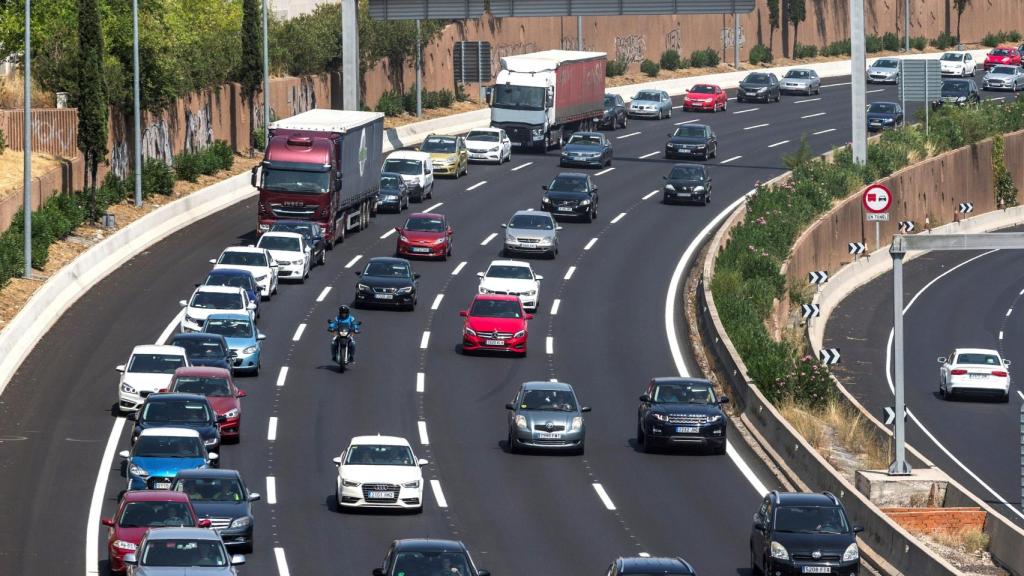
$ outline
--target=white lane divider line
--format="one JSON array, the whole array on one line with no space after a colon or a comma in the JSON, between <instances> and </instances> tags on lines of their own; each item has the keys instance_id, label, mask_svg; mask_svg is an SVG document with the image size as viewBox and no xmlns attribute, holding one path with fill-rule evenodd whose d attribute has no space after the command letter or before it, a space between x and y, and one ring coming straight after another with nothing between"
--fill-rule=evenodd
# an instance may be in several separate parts
<instances>
[{"instance_id":1,"label":"white lane divider line","mask_svg":"<svg viewBox=\"0 0 1024 576\"><path fill-rule=\"evenodd\" d=\"M316 300L316 302L323 302L332 289L332 287L330 286L326 286L319 295Z\"/></svg>"},{"instance_id":2,"label":"white lane divider line","mask_svg":"<svg viewBox=\"0 0 1024 576\"><path fill-rule=\"evenodd\" d=\"M1019 292L1019 296L1020 295L1024 296L1024 289L1023 289Z\"/></svg>"},{"instance_id":3,"label":"white lane divider line","mask_svg":"<svg viewBox=\"0 0 1024 576\"><path fill-rule=\"evenodd\" d=\"M599 483L593 483L592 486L606 508L611 511L615 511L616 507L602 485Z\"/></svg>"},{"instance_id":4,"label":"white lane divider line","mask_svg":"<svg viewBox=\"0 0 1024 576\"><path fill-rule=\"evenodd\" d=\"M527 167L533 164L532 160L531 162L527 162L519 165L511 169L511 171L517 171Z\"/></svg>"},{"instance_id":5,"label":"white lane divider line","mask_svg":"<svg viewBox=\"0 0 1024 576\"><path fill-rule=\"evenodd\" d=\"M786 144L790 142L790 140L782 140L784 141L777 142L768 146L768 148L772 148Z\"/></svg>"},{"instance_id":6,"label":"white lane divider line","mask_svg":"<svg viewBox=\"0 0 1024 576\"><path fill-rule=\"evenodd\" d=\"M576 267L574 266L570 266L566 272L563 278L563 280L567 280L571 279L576 269Z\"/></svg>"},{"instance_id":7,"label":"white lane divider line","mask_svg":"<svg viewBox=\"0 0 1024 576\"><path fill-rule=\"evenodd\" d=\"M766 127L770 125L769 123L761 123L763 124L759 124L746 127L743 128L744 131L756 129L763 127Z\"/></svg>"},{"instance_id":8,"label":"white lane divider line","mask_svg":"<svg viewBox=\"0 0 1024 576\"><path fill-rule=\"evenodd\" d=\"M720 162L720 164L726 164L742 158L742 156L735 156L730 158L729 158Z\"/></svg>"},{"instance_id":9,"label":"white lane divider line","mask_svg":"<svg viewBox=\"0 0 1024 576\"><path fill-rule=\"evenodd\" d=\"M425 373L418 371L416 379L416 393L424 393L425 389Z\"/></svg>"},{"instance_id":10,"label":"white lane divider line","mask_svg":"<svg viewBox=\"0 0 1024 576\"><path fill-rule=\"evenodd\" d=\"M380 236L379 239L385 239L391 236L396 233L396 229L392 228Z\"/></svg>"},{"instance_id":11,"label":"white lane divider line","mask_svg":"<svg viewBox=\"0 0 1024 576\"><path fill-rule=\"evenodd\" d=\"M284 549L280 547L274 547L274 553L279 576L290 576L290 572L287 563Z\"/></svg>"},{"instance_id":12,"label":"white lane divider line","mask_svg":"<svg viewBox=\"0 0 1024 576\"><path fill-rule=\"evenodd\" d=\"M626 212L621 212L615 217L611 220L610 219L610 224L616 224L626 216Z\"/></svg>"},{"instance_id":13,"label":"white lane divider line","mask_svg":"<svg viewBox=\"0 0 1024 576\"><path fill-rule=\"evenodd\" d=\"M801 116L801 119L805 119L817 117L826 115L828 113L824 112L818 112L820 113L815 113L807 115Z\"/></svg>"},{"instance_id":14,"label":"white lane divider line","mask_svg":"<svg viewBox=\"0 0 1024 576\"><path fill-rule=\"evenodd\" d=\"M439 293L435 298L431 306L431 310L437 310L439 307L443 299L444 295L443 293Z\"/></svg>"},{"instance_id":15,"label":"white lane divider line","mask_svg":"<svg viewBox=\"0 0 1024 576\"><path fill-rule=\"evenodd\" d=\"M643 132L639 131L634 132L623 135L618 136L615 138L620 139L624 139L629 138L633 136L639 135Z\"/></svg>"},{"instance_id":16,"label":"white lane divider line","mask_svg":"<svg viewBox=\"0 0 1024 576\"><path fill-rule=\"evenodd\" d=\"M805 103L810 102L819 101L822 99L819 97L815 98L814 98L799 100L793 102L794 104Z\"/></svg>"},{"instance_id":17,"label":"white lane divider line","mask_svg":"<svg viewBox=\"0 0 1024 576\"><path fill-rule=\"evenodd\" d=\"M420 347L422 349L426 349L428 345L430 335L430 331L424 331L421 338Z\"/></svg>"},{"instance_id":18,"label":"white lane divider line","mask_svg":"<svg viewBox=\"0 0 1024 576\"><path fill-rule=\"evenodd\" d=\"M1003 96L999 96L1001 97L993 97L989 98L990 100L997 101L1001 101L1005 99L1007 97Z\"/></svg>"},{"instance_id":19,"label":"white lane divider line","mask_svg":"<svg viewBox=\"0 0 1024 576\"><path fill-rule=\"evenodd\" d=\"M276 386L281 387L285 385L285 383L289 369L287 366L281 366L276 382Z\"/></svg>"},{"instance_id":20,"label":"white lane divider line","mask_svg":"<svg viewBox=\"0 0 1024 576\"><path fill-rule=\"evenodd\" d=\"M362 254L354 256L344 267L347 269L350 268L356 264L362 257Z\"/></svg>"},{"instance_id":21,"label":"white lane divider line","mask_svg":"<svg viewBox=\"0 0 1024 576\"><path fill-rule=\"evenodd\" d=\"M1024 399L1024 392L1023 392L1020 390L1017 391L1017 392L1019 396L1020 396L1023 401Z\"/></svg>"},{"instance_id":22,"label":"white lane divider line","mask_svg":"<svg viewBox=\"0 0 1024 576\"><path fill-rule=\"evenodd\" d=\"M659 193L661 191L659 190L653 190L647 194L642 197L642 200L646 200Z\"/></svg>"},{"instance_id":23,"label":"white lane divider line","mask_svg":"<svg viewBox=\"0 0 1024 576\"><path fill-rule=\"evenodd\" d=\"M546 354L552 355L554 351L553 344L553 337L547 336L545 342Z\"/></svg>"},{"instance_id":24,"label":"white lane divider line","mask_svg":"<svg viewBox=\"0 0 1024 576\"><path fill-rule=\"evenodd\" d=\"M645 159L656 155L660 153L660 151L656 151L643 155L639 156L638 158L641 159Z\"/></svg>"},{"instance_id":25,"label":"white lane divider line","mask_svg":"<svg viewBox=\"0 0 1024 576\"><path fill-rule=\"evenodd\" d=\"M480 244L481 246L485 246L486 245L494 239L497 235L497 233L492 233L486 237Z\"/></svg>"},{"instance_id":26,"label":"white lane divider line","mask_svg":"<svg viewBox=\"0 0 1024 576\"><path fill-rule=\"evenodd\" d=\"M180 324L184 316L186 309L183 308L176 314L174 318L163 331L156 342L157 345L164 344L170 338L172 333L176 331Z\"/></svg>"},{"instance_id":27,"label":"white lane divider line","mask_svg":"<svg viewBox=\"0 0 1024 576\"><path fill-rule=\"evenodd\" d=\"M552 304L551 312L550 312L552 316L557 315L560 307L560 299L555 299Z\"/></svg>"},{"instance_id":28,"label":"white lane divider line","mask_svg":"<svg viewBox=\"0 0 1024 576\"><path fill-rule=\"evenodd\" d=\"M819 87L824 88L843 86L846 86L851 84L851 82L841 82L843 83L838 83L826 85L822 85Z\"/></svg>"},{"instance_id":29,"label":"white lane divider line","mask_svg":"<svg viewBox=\"0 0 1024 576\"><path fill-rule=\"evenodd\" d=\"M113 424L100 464L90 504L86 543L86 574L98 574L98 534L107 481L113 464L113 459L126 419L118 415Z\"/></svg>"},{"instance_id":30,"label":"white lane divider line","mask_svg":"<svg viewBox=\"0 0 1024 576\"><path fill-rule=\"evenodd\" d=\"M462 261L454 268L451 274L451 275L455 276L459 274L467 264L467 262L466 261Z\"/></svg>"},{"instance_id":31,"label":"white lane divider line","mask_svg":"<svg viewBox=\"0 0 1024 576\"><path fill-rule=\"evenodd\" d=\"M615 170L615 167L608 167L594 174L594 176L600 176Z\"/></svg>"},{"instance_id":32,"label":"white lane divider line","mask_svg":"<svg viewBox=\"0 0 1024 576\"><path fill-rule=\"evenodd\" d=\"M269 418L267 436L267 441L275 441L277 437L278 417L274 416Z\"/></svg>"},{"instance_id":33,"label":"white lane divider line","mask_svg":"<svg viewBox=\"0 0 1024 576\"><path fill-rule=\"evenodd\" d=\"M699 121L699 119L690 119L692 120L688 120L675 123L674 125L677 126L694 123Z\"/></svg>"},{"instance_id":34,"label":"white lane divider line","mask_svg":"<svg viewBox=\"0 0 1024 576\"><path fill-rule=\"evenodd\" d=\"M558 379L556 378L552 378L548 380L551 382L558 382Z\"/></svg>"},{"instance_id":35,"label":"white lane divider line","mask_svg":"<svg viewBox=\"0 0 1024 576\"><path fill-rule=\"evenodd\" d=\"M676 105L678 106L673 106L672 109L681 109L685 107L685 105Z\"/></svg>"},{"instance_id":36,"label":"white lane divider line","mask_svg":"<svg viewBox=\"0 0 1024 576\"><path fill-rule=\"evenodd\" d=\"M447 509L448 505L442 490L441 487L440 481L433 478L430 482L431 489L438 507Z\"/></svg>"},{"instance_id":37,"label":"white lane divider line","mask_svg":"<svg viewBox=\"0 0 1024 576\"><path fill-rule=\"evenodd\" d=\"M597 237L590 239L590 241L584 246L584 250L590 250L596 243L598 239Z\"/></svg>"},{"instance_id":38,"label":"white lane divider line","mask_svg":"<svg viewBox=\"0 0 1024 576\"><path fill-rule=\"evenodd\" d=\"M444 204L443 202L439 202L435 204L422 211L424 213L428 213L440 207Z\"/></svg>"},{"instance_id":39,"label":"white lane divider line","mask_svg":"<svg viewBox=\"0 0 1024 576\"><path fill-rule=\"evenodd\" d=\"M307 324L305 323L300 323L297 328L292 338L292 342L298 342L301 338L306 328Z\"/></svg>"},{"instance_id":40,"label":"white lane divider line","mask_svg":"<svg viewBox=\"0 0 1024 576\"><path fill-rule=\"evenodd\" d=\"M868 94L880 92L884 91L884 89L876 89L872 90L868 90L864 93L867 94Z\"/></svg>"},{"instance_id":41,"label":"white lane divider line","mask_svg":"<svg viewBox=\"0 0 1024 576\"><path fill-rule=\"evenodd\" d=\"M828 128L830 129L820 130L822 131L813 132L812 135L820 135L836 131L836 129L834 128Z\"/></svg>"},{"instance_id":42,"label":"white lane divider line","mask_svg":"<svg viewBox=\"0 0 1024 576\"><path fill-rule=\"evenodd\" d=\"M1008 317L1012 314L1013 310L1013 308L1009 308L1006 313L1006 317Z\"/></svg>"},{"instance_id":43,"label":"white lane divider line","mask_svg":"<svg viewBox=\"0 0 1024 576\"><path fill-rule=\"evenodd\" d=\"M734 111L733 114L742 114L759 110L759 107L754 107L756 108L752 108L736 111Z\"/></svg>"},{"instance_id":44,"label":"white lane divider line","mask_svg":"<svg viewBox=\"0 0 1024 576\"><path fill-rule=\"evenodd\" d=\"M643 551L638 553L638 556L644 558L649 558L650 556L651 555L647 552L643 552Z\"/></svg>"},{"instance_id":45,"label":"white lane divider line","mask_svg":"<svg viewBox=\"0 0 1024 576\"><path fill-rule=\"evenodd\" d=\"M277 504L276 479L274 476L266 476L266 503L272 505Z\"/></svg>"},{"instance_id":46,"label":"white lane divider line","mask_svg":"<svg viewBox=\"0 0 1024 576\"><path fill-rule=\"evenodd\" d=\"M530 207L531 208L527 208L526 211L530 212L534 211L534 208Z\"/></svg>"},{"instance_id":47,"label":"white lane divider line","mask_svg":"<svg viewBox=\"0 0 1024 576\"><path fill-rule=\"evenodd\" d=\"M999 340L1003 340L1004 339L1004 335L1003 331L999 331L998 338Z\"/></svg>"},{"instance_id":48,"label":"white lane divider line","mask_svg":"<svg viewBox=\"0 0 1024 576\"><path fill-rule=\"evenodd\" d=\"M484 180L467 188L466 191L472 191L488 183Z\"/></svg>"},{"instance_id":49,"label":"white lane divider line","mask_svg":"<svg viewBox=\"0 0 1024 576\"><path fill-rule=\"evenodd\" d=\"M426 422L422 420L417 422L420 442L421 445L429 445L429 439L427 431Z\"/></svg>"}]
</instances>

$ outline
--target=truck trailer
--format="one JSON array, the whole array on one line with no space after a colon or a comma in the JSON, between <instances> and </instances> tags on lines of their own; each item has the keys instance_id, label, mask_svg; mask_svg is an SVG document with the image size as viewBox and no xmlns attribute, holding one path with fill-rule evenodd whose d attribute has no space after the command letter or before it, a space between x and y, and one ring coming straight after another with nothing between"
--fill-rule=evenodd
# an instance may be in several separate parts
<instances>
[{"instance_id":1,"label":"truck trailer","mask_svg":"<svg viewBox=\"0 0 1024 576\"><path fill-rule=\"evenodd\" d=\"M383 138L383 114L372 112L315 109L269 124L270 135L263 161L252 170L252 185L259 190L258 219L258 233L264 233L278 219L301 219L317 222L323 228L327 247L343 242L347 233L367 227L375 213L375 203L378 190Z\"/></svg>"}]
</instances>

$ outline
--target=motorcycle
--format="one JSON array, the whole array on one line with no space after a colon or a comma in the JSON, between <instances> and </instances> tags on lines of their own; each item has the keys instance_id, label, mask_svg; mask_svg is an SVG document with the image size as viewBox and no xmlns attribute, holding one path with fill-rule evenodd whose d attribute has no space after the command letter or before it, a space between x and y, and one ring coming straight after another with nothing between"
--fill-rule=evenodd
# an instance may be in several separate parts
<instances>
[{"instance_id":1,"label":"motorcycle","mask_svg":"<svg viewBox=\"0 0 1024 576\"><path fill-rule=\"evenodd\" d=\"M350 361L349 356L350 352L351 330L346 327L339 327L335 326L334 321L330 319L328 330L334 334L332 341L332 353L334 362L338 364L340 372L344 373ZM356 327L361 323L357 322Z\"/></svg>"}]
</instances>

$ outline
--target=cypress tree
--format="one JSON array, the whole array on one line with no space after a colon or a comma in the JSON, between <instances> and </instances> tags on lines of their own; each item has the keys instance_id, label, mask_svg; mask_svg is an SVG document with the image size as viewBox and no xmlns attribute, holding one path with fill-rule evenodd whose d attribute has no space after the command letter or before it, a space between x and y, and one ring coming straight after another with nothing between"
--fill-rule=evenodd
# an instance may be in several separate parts
<instances>
[{"instance_id":1,"label":"cypress tree","mask_svg":"<svg viewBox=\"0 0 1024 576\"><path fill-rule=\"evenodd\" d=\"M789 18L793 25L793 56L796 57L798 25L802 22L806 20L806 5L805 0L789 0Z\"/></svg>"},{"instance_id":2,"label":"cypress tree","mask_svg":"<svg viewBox=\"0 0 1024 576\"><path fill-rule=\"evenodd\" d=\"M254 106L254 99L262 84L263 77L262 62L262 36L261 7L260 0L243 0L242 39L242 53L239 77L244 101L248 103L254 129L256 125L256 118ZM250 140L254 131L250 130Z\"/></svg>"},{"instance_id":3,"label":"cypress tree","mask_svg":"<svg viewBox=\"0 0 1024 576\"><path fill-rule=\"evenodd\" d=\"M108 99L103 67L104 53L104 44L98 0L78 0L78 28L79 38L78 47L77 102L79 123L78 128L78 147L84 156L86 172L86 185L90 195L90 217L95 219L95 194L98 165L107 156L108 122Z\"/></svg>"}]
</instances>

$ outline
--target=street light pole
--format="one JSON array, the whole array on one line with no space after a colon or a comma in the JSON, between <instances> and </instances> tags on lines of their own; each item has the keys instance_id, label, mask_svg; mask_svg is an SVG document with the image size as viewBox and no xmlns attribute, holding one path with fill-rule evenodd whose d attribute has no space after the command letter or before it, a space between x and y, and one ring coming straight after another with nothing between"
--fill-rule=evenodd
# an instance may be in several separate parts
<instances>
[{"instance_id":1,"label":"street light pole","mask_svg":"<svg viewBox=\"0 0 1024 576\"><path fill-rule=\"evenodd\" d=\"M734 56L734 66L736 70L740 70L739 59L740 50L739 45L739 28L738 13L736 10L735 0L733 2L733 17L734 21L733 32Z\"/></svg>"},{"instance_id":2,"label":"street light pole","mask_svg":"<svg viewBox=\"0 0 1024 576\"><path fill-rule=\"evenodd\" d=\"M360 78L359 56L358 11L357 0L341 0L342 34L342 82L343 110L359 110Z\"/></svg>"},{"instance_id":3,"label":"street light pole","mask_svg":"<svg viewBox=\"0 0 1024 576\"><path fill-rule=\"evenodd\" d=\"M141 131L140 80L138 10L138 0L133 0L132 5L133 35L133 96L134 118L134 197L136 207L142 207L142 162L141 139Z\"/></svg>"},{"instance_id":4,"label":"street light pole","mask_svg":"<svg viewBox=\"0 0 1024 576\"><path fill-rule=\"evenodd\" d=\"M416 42L416 61L415 65L416 69L416 113L417 117L422 117L422 52L421 29L421 20L417 19L416 24L417 35ZM463 67L465 67L465 63L463 59Z\"/></svg>"},{"instance_id":5,"label":"street light pole","mask_svg":"<svg viewBox=\"0 0 1024 576\"><path fill-rule=\"evenodd\" d=\"M851 126L853 159L856 164L865 165L867 156L866 125L866 99L865 62L866 64L864 25L864 0L850 0L851 59L851 89L852 103Z\"/></svg>"},{"instance_id":6,"label":"street light pole","mask_svg":"<svg viewBox=\"0 0 1024 576\"><path fill-rule=\"evenodd\" d=\"M904 5L905 43L905 52L910 53L910 17L909 13L910 9L910 0L905 0Z\"/></svg>"},{"instance_id":7,"label":"street light pole","mask_svg":"<svg viewBox=\"0 0 1024 576\"><path fill-rule=\"evenodd\" d=\"M23 205L24 229L23 233L24 251L24 276L27 280L32 278L32 252L31 245L32 233L31 229L32 221L32 212L31 199L32 195L31 182L31 146L32 142L31 121L31 0L25 0L24 17L25 36L24 41L24 103L23 150L24 162L23 185Z\"/></svg>"},{"instance_id":8,"label":"street light pole","mask_svg":"<svg viewBox=\"0 0 1024 576\"><path fill-rule=\"evenodd\" d=\"M266 148L269 144L270 105L269 106L270 92L269 65L269 40L268 17L268 0L262 0L262 7L263 48L263 73L264 95L263 109L264 147Z\"/></svg>"}]
</instances>

